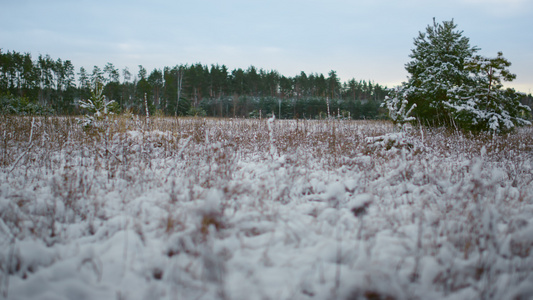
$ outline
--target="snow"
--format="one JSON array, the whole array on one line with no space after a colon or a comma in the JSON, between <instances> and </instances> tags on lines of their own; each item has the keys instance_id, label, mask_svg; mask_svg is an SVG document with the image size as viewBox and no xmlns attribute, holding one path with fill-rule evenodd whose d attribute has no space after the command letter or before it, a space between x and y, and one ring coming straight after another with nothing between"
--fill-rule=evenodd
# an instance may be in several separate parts
<instances>
[{"instance_id":1,"label":"snow","mask_svg":"<svg viewBox=\"0 0 533 300\"><path fill-rule=\"evenodd\" d=\"M531 128L524 128L510 135L476 139L439 130L420 129L398 133L390 123L341 121L225 120L186 119L182 120L152 118L149 130L129 121L111 122L110 134L88 135L77 125L68 126L44 119L34 128L30 119L13 119L29 129L2 143L5 162L0 171L0 296L9 299L381 299L527 299L533 296L533 152L526 145L533 145ZM69 130L68 141L60 143L64 130ZM30 133L36 144L28 151Z\"/></svg>"}]
</instances>

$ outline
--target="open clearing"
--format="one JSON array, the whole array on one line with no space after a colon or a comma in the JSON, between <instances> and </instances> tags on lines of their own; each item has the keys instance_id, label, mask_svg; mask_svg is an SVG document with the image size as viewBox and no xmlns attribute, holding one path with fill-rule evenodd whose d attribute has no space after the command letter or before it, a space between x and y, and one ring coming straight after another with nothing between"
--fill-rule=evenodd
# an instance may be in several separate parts
<instances>
[{"instance_id":1,"label":"open clearing","mask_svg":"<svg viewBox=\"0 0 533 300\"><path fill-rule=\"evenodd\" d=\"M370 121L234 120L154 118L150 121L120 117L101 124L101 128L85 131L72 118L0 118L0 297L11 299L425 299L532 299L533 291L533 129L528 127L506 136L483 135L478 137L436 129L416 128L408 132L396 132L390 123Z\"/></svg>"}]
</instances>

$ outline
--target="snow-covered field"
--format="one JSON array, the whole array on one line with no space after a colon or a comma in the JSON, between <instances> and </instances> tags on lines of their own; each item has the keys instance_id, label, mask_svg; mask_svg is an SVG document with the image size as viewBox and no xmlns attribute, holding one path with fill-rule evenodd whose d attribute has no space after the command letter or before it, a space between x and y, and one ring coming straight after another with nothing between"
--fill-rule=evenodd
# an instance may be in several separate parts
<instances>
[{"instance_id":1,"label":"snow-covered field","mask_svg":"<svg viewBox=\"0 0 533 300\"><path fill-rule=\"evenodd\" d=\"M405 133L396 132L389 123L348 121L299 121L172 119L152 119L148 126L144 121L119 118L98 130L83 131L73 118L38 119L1 117L0 127L0 297L11 299L347 299L533 299L533 130L526 127L511 135L474 137L438 129L415 128Z\"/></svg>"}]
</instances>

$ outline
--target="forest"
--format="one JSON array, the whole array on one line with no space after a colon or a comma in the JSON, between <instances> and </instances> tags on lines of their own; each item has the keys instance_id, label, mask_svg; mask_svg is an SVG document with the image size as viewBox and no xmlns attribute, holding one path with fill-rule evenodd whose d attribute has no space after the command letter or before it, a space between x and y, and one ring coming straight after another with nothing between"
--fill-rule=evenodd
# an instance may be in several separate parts
<instances>
[{"instance_id":1,"label":"forest","mask_svg":"<svg viewBox=\"0 0 533 300\"><path fill-rule=\"evenodd\" d=\"M294 77L287 77L274 70L265 70L251 66L246 69L238 68L230 71L225 65L203 65L199 63L179 65L149 71L140 64L136 71L125 68L120 70L111 62L102 67L94 66L91 71L81 67L77 70L70 60L54 59L48 55L39 55L37 59L33 59L30 53L21 53L14 51L0 51L0 96L3 114L32 114L77 115L83 113L78 101L90 98L95 81L104 84L104 94L108 101L114 100L117 104L117 112L128 112L142 115L145 111L145 97L150 113L169 116L247 117L256 118L274 113L278 118L287 119L299 118L312 119L324 118L329 116L353 119L376 119L385 117L386 113L380 106L388 91L386 87L369 80L350 80L342 83L335 70L330 71L326 77L322 74L307 74L303 71Z\"/></svg>"}]
</instances>

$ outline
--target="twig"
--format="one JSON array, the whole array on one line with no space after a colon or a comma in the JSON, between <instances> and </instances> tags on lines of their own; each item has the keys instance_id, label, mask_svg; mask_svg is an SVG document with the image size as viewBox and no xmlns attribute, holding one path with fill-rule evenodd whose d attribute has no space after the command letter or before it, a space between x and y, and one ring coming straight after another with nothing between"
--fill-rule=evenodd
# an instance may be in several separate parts
<instances>
[{"instance_id":1,"label":"twig","mask_svg":"<svg viewBox=\"0 0 533 300\"><path fill-rule=\"evenodd\" d=\"M35 120L35 119L33 116L32 120L30 132L29 143L30 145L32 142L33 131Z\"/></svg>"},{"instance_id":2,"label":"twig","mask_svg":"<svg viewBox=\"0 0 533 300\"><path fill-rule=\"evenodd\" d=\"M182 154L184 150L188 145L192 137L192 134L186 141L182 148L179 151L177 155L177 157L181 158ZM176 166L173 166L166 177L167 178L165 182L165 183L168 182L168 178L170 177L171 173L175 171Z\"/></svg>"},{"instance_id":3,"label":"twig","mask_svg":"<svg viewBox=\"0 0 533 300\"><path fill-rule=\"evenodd\" d=\"M20 160L32 149L33 145L33 143L31 143L27 149L27 150L22 153L17 159L8 173L9 174L14 170Z\"/></svg>"},{"instance_id":4,"label":"twig","mask_svg":"<svg viewBox=\"0 0 533 300\"><path fill-rule=\"evenodd\" d=\"M145 93L144 96L144 102L146 114L146 124L148 125L148 129L150 126L150 119L148 106L147 97L147 93Z\"/></svg>"}]
</instances>

